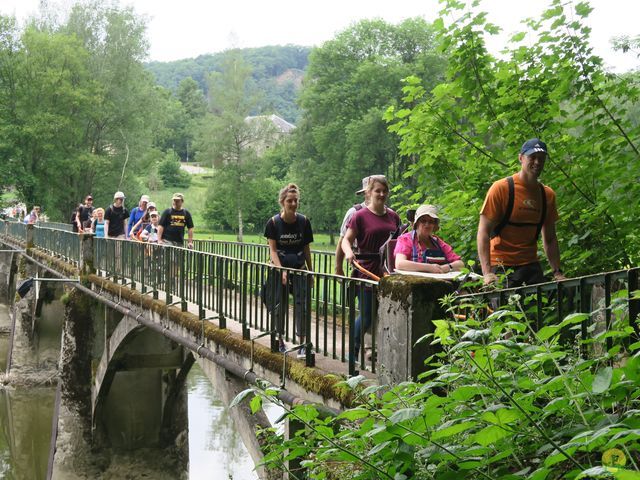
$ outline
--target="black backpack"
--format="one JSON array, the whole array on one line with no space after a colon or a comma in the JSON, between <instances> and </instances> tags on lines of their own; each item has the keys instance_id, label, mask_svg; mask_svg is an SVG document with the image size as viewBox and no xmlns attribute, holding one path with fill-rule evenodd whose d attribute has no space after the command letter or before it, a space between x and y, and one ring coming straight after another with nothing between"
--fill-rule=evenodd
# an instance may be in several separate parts
<instances>
[{"instance_id":1,"label":"black backpack","mask_svg":"<svg viewBox=\"0 0 640 480\"><path fill-rule=\"evenodd\" d=\"M543 184L539 183L542 199L542 209L540 221L538 223L516 222L511 222L510 218L513 212L515 193L515 187L513 177L509 175L506 179L508 186L508 202L505 214L501 221L496 225L491 233L490 238L498 236L505 226L510 225L516 227L536 226L536 241L538 240L546 218L547 208L547 202L545 189Z\"/></svg>"},{"instance_id":2,"label":"black backpack","mask_svg":"<svg viewBox=\"0 0 640 480\"><path fill-rule=\"evenodd\" d=\"M78 212L78 207L76 207L72 212L70 218L70 224L72 225L73 231L73 232L77 232L78 230L77 224L76 221L76 216Z\"/></svg>"}]
</instances>

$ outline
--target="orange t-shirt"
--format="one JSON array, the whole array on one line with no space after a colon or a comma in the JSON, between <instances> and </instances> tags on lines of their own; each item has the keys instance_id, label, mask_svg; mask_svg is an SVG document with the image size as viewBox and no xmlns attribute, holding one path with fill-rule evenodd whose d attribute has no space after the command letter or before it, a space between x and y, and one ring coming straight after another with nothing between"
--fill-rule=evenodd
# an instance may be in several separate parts
<instances>
[{"instance_id":1,"label":"orange t-shirt","mask_svg":"<svg viewBox=\"0 0 640 480\"><path fill-rule=\"evenodd\" d=\"M521 226L505 225L498 236L490 240L490 260L492 266L499 265L512 266L525 265L538 261L537 248L536 230L542 214L542 200L539 185L527 186L520 181L519 174L513 175L514 183L514 205L509 221L516 223L529 223L533 225ZM505 178L493 183L488 192L480 212L493 222L500 223L506 212L509 194L508 184ZM547 202L547 210L544 226L553 225L559 218L557 209L555 193L549 186L544 186Z\"/></svg>"}]
</instances>

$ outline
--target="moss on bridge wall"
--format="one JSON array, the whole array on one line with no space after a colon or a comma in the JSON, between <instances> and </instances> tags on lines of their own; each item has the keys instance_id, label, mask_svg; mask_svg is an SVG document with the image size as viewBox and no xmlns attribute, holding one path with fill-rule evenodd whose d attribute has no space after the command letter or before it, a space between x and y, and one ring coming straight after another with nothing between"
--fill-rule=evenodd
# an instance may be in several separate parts
<instances>
[{"instance_id":1,"label":"moss on bridge wall","mask_svg":"<svg viewBox=\"0 0 640 480\"><path fill-rule=\"evenodd\" d=\"M202 322L197 316L189 312L182 312L179 308L171 307L167 308L165 303L135 290L117 284L95 274L90 274L82 279L94 284L97 289L106 291L144 309L150 310L162 316L168 315L169 319L196 335L200 335L202 330ZM327 399L333 399L345 406L350 406L353 401L353 392L349 389L338 384L344 379L336 375L325 374L316 369L307 367L300 361L294 360L287 363L287 377L311 393L315 393ZM246 358L250 356L250 342L241 338L238 334L226 329L221 329L206 321L205 326L205 337L209 340L226 348ZM28 254L41 263L69 277L78 277L80 273L79 269L63 260L49 255L39 250L30 249ZM268 348L255 343L254 348L254 359L255 363L275 373L279 374L282 370L282 354L273 352Z\"/></svg>"},{"instance_id":2,"label":"moss on bridge wall","mask_svg":"<svg viewBox=\"0 0 640 480\"><path fill-rule=\"evenodd\" d=\"M96 275L89 275L88 280L100 289L108 292L144 309L152 311L162 316L167 316L173 322L198 336L202 333L202 321L194 314L190 312L183 312L177 307L167 307L163 301L154 299L142 293L114 283ZM324 398L336 400L343 405L350 406L354 400L351 390L337 384L343 380L340 376L325 374L316 369L307 367L301 362L295 360L287 363L287 374L288 378L310 392L316 393ZM250 342L241 338L238 334L227 329L221 329L209 322L205 322L204 334L206 339L224 347L246 358L250 357ZM282 370L282 354L273 352L268 348L259 344L254 344L254 362L271 371L279 374Z\"/></svg>"}]
</instances>

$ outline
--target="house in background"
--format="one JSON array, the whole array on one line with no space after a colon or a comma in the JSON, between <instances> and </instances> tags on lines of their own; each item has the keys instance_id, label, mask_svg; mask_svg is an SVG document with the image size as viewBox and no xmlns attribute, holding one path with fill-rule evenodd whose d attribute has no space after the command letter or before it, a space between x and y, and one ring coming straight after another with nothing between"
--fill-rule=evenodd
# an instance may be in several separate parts
<instances>
[{"instance_id":1,"label":"house in background","mask_svg":"<svg viewBox=\"0 0 640 480\"><path fill-rule=\"evenodd\" d=\"M287 137L296 127L277 115L272 114L270 115L246 116L245 123L256 129L254 137L256 140L252 146L258 156L262 155L264 151L274 146L282 139Z\"/></svg>"}]
</instances>

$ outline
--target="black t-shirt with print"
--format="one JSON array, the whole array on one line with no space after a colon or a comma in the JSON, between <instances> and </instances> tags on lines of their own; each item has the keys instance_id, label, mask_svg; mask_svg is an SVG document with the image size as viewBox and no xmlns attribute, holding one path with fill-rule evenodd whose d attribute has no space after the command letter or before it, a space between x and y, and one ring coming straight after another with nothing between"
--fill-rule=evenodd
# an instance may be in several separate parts
<instances>
[{"instance_id":1,"label":"black t-shirt with print","mask_svg":"<svg viewBox=\"0 0 640 480\"><path fill-rule=\"evenodd\" d=\"M184 243L184 237L185 227L189 229L194 227L193 221L190 213L187 209L176 210L173 208L168 208L162 214L159 223L163 228L162 239L180 243Z\"/></svg>"},{"instance_id":2,"label":"black t-shirt with print","mask_svg":"<svg viewBox=\"0 0 640 480\"><path fill-rule=\"evenodd\" d=\"M301 256L305 246L313 242L313 234L310 221L304 216L300 214L296 214L296 221L292 223L285 222L279 214L274 217L270 218L266 225L264 235L266 238L275 240L282 265L294 268L300 268L301 264L304 264L304 257ZM292 258L287 266L283 261L285 256L289 259L291 255L299 255L295 262ZM292 264L297 262L297 266Z\"/></svg>"},{"instance_id":3,"label":"black t-shirt with print","mask_svg":"<svg viewBox=\"0 0 640 480\"><path fill-rule=\"evenodd\" d=\"M109 221L108 234L109 237L115 237L125 234L125 229L124 222L128 220L129 216L129 212L124 206L118 207L112 205L107 208L105 212L104 219Z\"/></svg>"}]
</instances>

